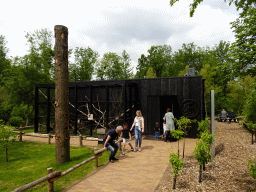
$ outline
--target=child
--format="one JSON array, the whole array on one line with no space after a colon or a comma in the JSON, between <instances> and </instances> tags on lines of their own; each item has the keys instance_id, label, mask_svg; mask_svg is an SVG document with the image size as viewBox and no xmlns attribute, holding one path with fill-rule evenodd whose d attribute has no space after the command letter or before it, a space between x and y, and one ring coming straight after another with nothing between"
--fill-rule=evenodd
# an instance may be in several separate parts
<instances>
[{"instance_id":1,"label":"child","mask_svg":"<svg viewBox=\"0 0 256 192\"><path fill-rule=\"evenodd\" d=\"M167 125L165 121L163 123L163 140L165 135L166 135L166 131Z\"/></svg>"},{"instance_id":2,"label":"child","mask_svg":"<svg viewBox=\"0 0 256 192\"><path fill-rule=\"evenodd\" d=\"M160 123L156 122L155 131L155 138L158 139L160 130L159 124Z\"/></svg>"},{"instance_id":3,"label":"child","mask_svg":"<svg viewBox=\"0 0 256 192\"><path fill-rule=\"evenodd\" d=\"M131 138L131 133L129 129L128 128L128 124L126 123L124 123L123 126L124 129L123 130L121 133L120 138L124 137L123 138L123 143L124 143L121 154L124 155L126 154L124 152L126 143L128 143L128 144L131 148L132 151L134 151L134 149L131 144L130 142Z\"/></svg>"}]
</instances>

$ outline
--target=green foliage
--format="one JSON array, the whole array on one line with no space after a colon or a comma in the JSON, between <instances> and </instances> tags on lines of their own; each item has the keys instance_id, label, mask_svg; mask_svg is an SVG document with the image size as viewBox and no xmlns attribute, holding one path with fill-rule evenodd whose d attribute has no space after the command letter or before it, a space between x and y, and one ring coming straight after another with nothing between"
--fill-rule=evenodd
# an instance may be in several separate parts
<instances>
[{"instance_id":1,"label":"green foliage","mask_svg":"<svg viewBox=\"0 0 256 192\"><path fill-rule=\"evenodd\" d=\"M209 118L205 118L205 120L201 120L203 121L198 122L198 131L201 133L205 132L209 132Z\"/></svg>"},{"instance_id":2,"label":"green foliage","mask_svg":"<svg viewBox=\"0 0 256 192\"><path fill-rule=\"evenodd\" d=\"M206 142L204 142L201 138L196 144L196 146L194 152L193 152L195 157L198 162L198 164L203 166L205 162L206 163L207 163L211 161L211 157L212 155L210 151L210 148Z\"/></svg>"},{"instance_id":3,"label":"green foliage","mask_svg":"<svg viewBox=\"0 0 256 192\"><path fill-rule=\"evenodd\" d=\"M185 134L187 134L187 129L191 128L191 123L194 122L190 119L186 117L182 116L183 117L179 117L181 118L177 120L175 117L174 120L177 124L178 125L178 129L182 130L184 133Z\"/></svg>"},{"instance_id":4,"label":"green foliage","mask_svg":"<svg viewBox=\"0 0 256 192\"><path fill-rule=\"evenodd\" d=\"M167 71L167 66L170 64L171 60L171 54L172 50L171 46L167 45L161 45L157 46L151 46L151 47L148 51L149 55L147 56L146 57L143 53L141 56L138 60L137 72L136 77L141 78L145 78L150 67L152 67L154 72L157 78L158 77L168 76L170 75L166 73Z\"/></svg>"},{"instance_id":5,"label":"green foliage","mask_svg":"<svg viewBox=\"0 0 256 192\"><path fill-rule=\"evenodd\" d=\"M132 70L129 56L126 52L125 49L122 54L123 57L118 56L117 54L112 52L106 53L105 53L103 57L96 65L96 72L95 72L97 80L114 80L118 79L131 78L132 75L131 70Z\"/></svg>"},{"instance_id":6,"label":"green foliage","mask_svg":"<svg viewBox=\"0 0 256 192\"><path fill-rule=\"evenodd\" d=\"M8 150L13 144L15 140L15 136L13 137L11 136L13 136L12 132L11 132L13 128L9 126L5 125L4 124L2 120L0 120L0 143L3 147L5 149L6 155L6 161L8 162L9 159L8 154Z\"/></svg>"},{"instance_id":7,"label":"green foliage","mask_svg":"<svg viewBox=\"0 0 256 192\"><path fill-rule=\"evenodd\" d=\"M70 72L70 81L90 81L92 77L94 70L94 66L96 62L99 55L96 51L93 51L90 47L86 48L79 48L77 46L74 52L75 62L74 64L70 64L69 70Z\"/></svg>"},{"instance_id":8,"label":"green foliage","mask_svg":"<svg viewBox=\"0 0 256 192\"><path fill-rule=\"evenodd\" d=\"M154 72L152 67L149 67L148 72L147 70L146 78L156 78L156 76Z\"/></svg>"},{"instance_id":9,"label":"green foliage","mask_svg":"<svg viewBox=\"0 0 256 192\"><path fill-rule=\"evenodd\" d=\"M234 28L233 32L235 32L236 41L233 43L232 48L232 52L231 57L235 57L234 58L236 62L233 63L233 69L236 76L245 76L247 75L256 76L256 71L255 67L256 59L255 54L256 56L256 38L252 38L256 36L256 32L255 28L256 24L256 10L255 8L251 8L246 11L247 12L240 13L240 17L235 21L231 23L233 30Z\"/></svg>"},{"instance_id":10,"label":"green foliage","mask_svg":"<svg viewBox=\"0 0 256 192\"><path fill-rule=\"evenodd\" d=\"M184 132L183 131L178 129L179 130L173 130L172 129L171 134L175 139L179 140L184 138L182 137L184 134Z\"/></svg>"},{"instance_id":11,"label":"green foliage","mask_svg":"<svg viewBox=\"0 0 256 192\"><path fill-rule=\"evenodd\" d=\"M256 124L256 115L255 117L256 111L256 83L254 83L253 86L255 88L251 89L246 98L246 102L245 104L243 113L246 118L247 123L248 123L252 122L250 123Z\"/></svg>"},{"instance_id":12,"label":"green foliage","mask_svg":"<svg viewBox=\"0 0 256 192\"><path fill-rule=\"evenodd\" d=\"M206 131L204 132L202 132L201 135L200 139L210 147L208 148L210 148L214 141L214 136L208 132Z\"/></svg>"},{"instance_id":13,"label":"green foliage","mask_svg":"<svg viewBox=\"0 0 256 192\"><path fill-rule=\"evenodd\" d=\"M242 9L243 9L243 12L246 12L247 11L249 7L253 6L255 3L255 1L253 0L229 0L229 5L231 5L233 3L237 8L237 10ZM203 0L193 0L193 3L190 4L190 17L193 17L195 11L199 4L203 2ZM177 2L180 0L170 0L170 6L172 6ZM226 3L227 0L225 0Z\"/></svg>"},{"instance_id":14,"label":"green foliage","mask_svg":"<svg viewBox=\"0 0 256 192\"><path fill-rule=\"evenodd\" d=\"M256 179L256 159L253 160L255 161L249 160L248 163L247 167L249 168L249 172L251 176L255 179Z\"/></svg>"},{"instance_id":15,"label":"green foliage","mask_svg":"<svg viewBox=\"0 0 256 192\"><path fill-rule=\"evenodd\" d=\"M25 125L25 120L21 117L17 116L14 116L10 117L10 118L8 122L9 124L16 127L20 126Z\"/></svg>"},{"instance_id":16,"label":"green foliage","mask_svg":"<svg viewBox=\"0 0 256 192\"><path fill-rule=\"evenodd\" d=\"M172 153L170 155L170 160L169 160L171 163L171 168L173 168L173 170L172 174L174 175L175 179L177 178L179 174L182 170L184 166L184 163L178 154Z\"/></svg>"}]
</instances>

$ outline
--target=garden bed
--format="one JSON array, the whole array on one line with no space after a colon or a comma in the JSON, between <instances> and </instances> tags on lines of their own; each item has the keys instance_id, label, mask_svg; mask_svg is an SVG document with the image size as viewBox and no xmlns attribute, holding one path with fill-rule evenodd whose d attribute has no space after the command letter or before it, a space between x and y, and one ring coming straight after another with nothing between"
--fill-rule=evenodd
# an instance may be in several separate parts
<instances>
[{"instance_id":1,"label":"garden bed","mask_svg":"<svg viewBox=\"0 0 256 192\"><path fill-rule=\"evenodd\" d=\"M202 183L198 183L199 177L199 166L193 156L189 157L185 157L184 161L185 163L183 170L179 177L177 179L176 189L172 190L173 184L173 175L171 174L172 170L169 165L155 191L157 192L168 191L233 191L249 191L247 192L256 191L256 180L249 175L249 170L247 167L248 159L256 159L256 143L251 144L251 133L246 130L240 125L237 123L233 123L228 124L223 122L219 122L215 121L215 133L216 137L215 140L216 156L213 161L206 165L206 169L203 173Z\"/></svg>"}]
</instances>

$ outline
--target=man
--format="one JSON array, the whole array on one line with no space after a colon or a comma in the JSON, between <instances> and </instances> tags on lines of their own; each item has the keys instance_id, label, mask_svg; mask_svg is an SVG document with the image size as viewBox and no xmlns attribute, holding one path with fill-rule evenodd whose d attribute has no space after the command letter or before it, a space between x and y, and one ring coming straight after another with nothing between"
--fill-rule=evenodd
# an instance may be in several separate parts
<instances>
[{"instance_id":1,"label":"man","mask_svg":"<svg viewBox=\"0 0 256 192\"><path fill-rule=\"evenodd\" d=\"M115 129L113 129L109 131L106 135L103 140L103 146L105 150L109 149L111 151L110 154L109 161L112 163L114 163L114 160L119 160L115 158L115 156L119 148L118 144L116 144L114 140L119 137L117 136L122 132L123 128L122 126L119 126Z\"/></svg>"},{"instance_id":2,"label":"man","mask_svg":"<svg viewBox=\"0 0 256 192\"><path fill-rule=\"evenodd\" d=\"M170 131L171 131L175 129L174 124L174 119L173 121L174 116L172 112L171 113L169 108L167 108L167 112L164 117L164 121L165 121L167 125L166 132L166 137L165 142L167 142L167 140L171 141L170 136L171 138Z\"/></svg>"},{"instance_id":3,"label":"man","mask_svg":"<svg viewBox=\"0 0 256 192\"><path fill-rule=\"evenodd\" d=\"M221 112L221 122L223 118L225 123L227 117L227 113L224 108Z\"/></svg>"}]
</instances>

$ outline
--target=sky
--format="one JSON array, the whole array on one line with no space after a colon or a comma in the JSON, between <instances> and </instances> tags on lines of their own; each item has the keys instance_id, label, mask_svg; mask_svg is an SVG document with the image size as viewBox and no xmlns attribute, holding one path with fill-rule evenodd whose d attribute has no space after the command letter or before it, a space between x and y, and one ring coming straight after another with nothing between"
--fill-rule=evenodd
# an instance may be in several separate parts
<instances>
[{"instance_id":1,"label":"sky","mask_svg":"<svg viewBox=\"0 0 256 192\"><path fill-rule=\"evenodd\" d=\"M77 47L81 47L85 48L89 47L98 52L101 58L106 52L114 52L121 56L124 49L130 56L134 73L141 54L146 54L152 45L171 45L173 52L182 48L182 44L194 43L199 46L213 46L223 40L229 42L234 42L235 40L230 23L238 18L241 11L237 11L234 5L229 6L224 0L205 0L198 6L193 17L189 18L189 6L194 0L181 0L172 7L169 4L170 0L160 0L156 1L142 0L131 0L127 1L119 0L74 0L70 1L64 0L5 0L1 2L0 21L0 35L4 36L7 43L6 47L9 48L8 57L23 56L28 53L29 48L25 36L28 33L32 33L36 30L47 28L54 34L54 25L63 25L67 27L69 32L68 41L69 50ZM52 44L55 44L53 37Z\"/></svg>"}]
</instances>

